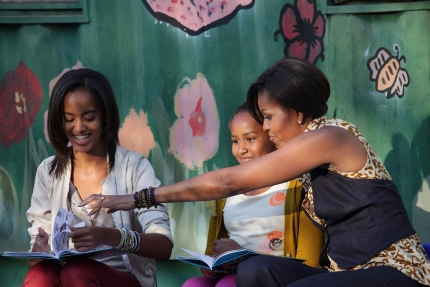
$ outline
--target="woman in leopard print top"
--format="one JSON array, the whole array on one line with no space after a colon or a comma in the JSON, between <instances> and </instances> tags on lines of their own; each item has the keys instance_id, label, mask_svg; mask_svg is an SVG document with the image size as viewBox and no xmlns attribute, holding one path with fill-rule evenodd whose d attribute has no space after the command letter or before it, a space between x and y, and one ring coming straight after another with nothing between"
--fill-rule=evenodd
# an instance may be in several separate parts
<instances>
[{"instance_id":1,"label":"woman in leopard print top","mask_svg":"<svg viewBox=\"0 0 430 287\"><path fill-rule=\"evenodd\" d=\"M314 268L286 258L269 256L256 256L241 263L238 268L237 286L287 286L291 287L314 286L430 286L430 264L418 236L409 222L401 199L389 174L366 140L354 125L339 119L328 119L324 116L327 111L326 103L330 94L330 86L324 74L312 64L298 59L287 58L281 60L262 74L249 88L247 98L248 111L260 122L278 148L277 150L243 165L216 170L185 181L157 188L154 202L175 202L218 199L246 192L253 189L268 186L301 177L305 192L303 207L316 225L325 232L326 243L320 257L320 268ZM95 203L99 198L94 194L83 203L90 203L89 208L111 207L111 211L118 209L134 209L133 196L106 198L103 202Z\"/></svg>"}]
</instances>

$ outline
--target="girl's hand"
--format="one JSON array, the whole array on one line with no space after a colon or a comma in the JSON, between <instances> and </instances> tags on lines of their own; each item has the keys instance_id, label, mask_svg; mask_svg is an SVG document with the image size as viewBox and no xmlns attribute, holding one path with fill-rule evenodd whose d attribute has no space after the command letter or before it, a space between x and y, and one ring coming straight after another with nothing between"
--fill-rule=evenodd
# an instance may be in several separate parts
<instances>
[{"instance_id":1,"label":"girl's hand","mask_svg":"<svg viewBox=\"0 0 430 287\"><path fill-rule=\"evenodd\" d=\"M37 235L34 243L32 248L32 252L40 252L53 253L49 244L49 235L45 232L43 228L39 227L38 230L38 235Z\"/></svg>"},{"instance_id":2,"label":"girl's hand","mask_svg":"<svg viewBox=\"0 0 430 287\"><path fill-rule=\"evenodd\" d=\"M96 248L102 245L108 245L114 247L118 245L120 241L121 236L119 231L113 228L106 228L95 226L88 226L77 228L69 226L69 228L72 232L68 233L68 237L71 238L75 248L78 252L82 252L91 250Z\"/></svg>"},{"instance_id":3,"label":"girl's hand","mask_svg":"<svg viewBox=\"0 0 430 287\"><path fill-rule=\"evenodd\" d=\"M222 238L222 239L214 241L213 246L214 256L216 256L220 254L228 251L242 248L237 242L231 239L226 238Z\"/></svg>"},{"instance_id":4,"label":"girl's hand","mask_svg":"<svg viewBox=\"0 0 430 287\"><path fill-rule=\"evenodd\" d=\"M133 194L129 195L110 195L92 194L80 203L79 207L85 206L87 210L89 215L93 215L97 212L103 207L105 208L105 212L108 214L115 212L119 210L133 210L135 207L134 198Z\"/></svg>"}]
</instances>

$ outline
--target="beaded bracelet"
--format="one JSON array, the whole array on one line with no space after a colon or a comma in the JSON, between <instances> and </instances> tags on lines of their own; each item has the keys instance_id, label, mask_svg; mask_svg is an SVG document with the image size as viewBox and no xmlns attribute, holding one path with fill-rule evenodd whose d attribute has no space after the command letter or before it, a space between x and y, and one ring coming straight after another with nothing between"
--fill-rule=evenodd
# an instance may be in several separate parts
<instances>
[{"instance_id":1,"label":"beaded bracelet","mask_svg":"<svg viewBox=\"0 0 430 287\"><path fill-rule=\"evenodd\" d=\"M132 251L133 253L137 252L140 246L140 237L138 232L137 231L133 231L133 232L135 239L136 244L135 245Z\"/></svg>"},{"instance_id":2,"label":"beaded bracelet","mask_svg":"<svg viewBox=\"0 0 430 287\"><path fill-rule=\"evenodd\" d=\"M135 193L134 194L134 201L136 208L140 208L145 207L148 209L152 207L153 205L156 209L159 205L164 207L164 205L162 204L158 204L155 199L155 195L154 190L155 192L155 187L150 186L149 188L145 188Z\"/></svg>"},{"instance_id":3,"label":"beaded bracelet","mask_svg":"<svg viewBox=\"0 0 430 287\"><path fill-rule=\"evenodd\" d=\"M127 230L126 228L121 228L119 230L121 234L121 240L118 246L115 247L116 249L121 250L126 252L130 252L134 253L135 252L139 249L140 245L140 237L138 232L136 231Z\"/></svg>"},{"instance_id":4,"label":"beaded bracelet","mask_svg":"<svg viewBox=\"0 0 430 287\"><path fill-rule=\"evenodd\" d=\"M119 228L117 228L120 232L121 236L121 239L119 245L114 248L121 250L125 247L124 246L127 234L127 232L125 228L118 229Z\"/></svg>"}]
</instances>

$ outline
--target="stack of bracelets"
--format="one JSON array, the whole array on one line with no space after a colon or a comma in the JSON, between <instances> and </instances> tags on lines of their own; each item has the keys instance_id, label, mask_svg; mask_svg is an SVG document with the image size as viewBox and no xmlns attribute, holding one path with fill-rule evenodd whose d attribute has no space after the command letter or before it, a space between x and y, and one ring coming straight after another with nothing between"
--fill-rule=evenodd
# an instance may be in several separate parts
<instances>
[{"instance_id":1,"label":"stack of bracelets","mask_svg":"<svg viewBox=\"0 0 430 287\"><path fill-rule=\"evenodd\" d=\"M136 208L142 208L146 207L148 209L153 206L157 209L158 205L163 206L165 205L159 204L155 201L154 191L156 187L149 186L151 187L145 188L135 193L134 194L134 201Z\"/></svg>"},{"instance_id":2,"label":"stack of bracelets","mask_svg":"<svg viewBox=\"0 0 430 287\"><path fill-rule=\"evenodd\" d=\"M128 230L124 228L119 229L119 230L121 234L121 240L118 246L114 247L117 249L127 252L136 252L139 248L140 244L140 240L139 233L135 231Z\"/></svg>"}]
</instances>

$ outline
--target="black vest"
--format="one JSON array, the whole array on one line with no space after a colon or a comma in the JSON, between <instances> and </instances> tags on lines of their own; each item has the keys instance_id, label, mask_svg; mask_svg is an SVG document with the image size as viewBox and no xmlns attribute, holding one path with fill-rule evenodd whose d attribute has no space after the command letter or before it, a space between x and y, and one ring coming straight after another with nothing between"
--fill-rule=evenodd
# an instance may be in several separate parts
<instances>
[{"instance_id":1,"label":"black vest","mask_svg":"<svg viewBox=\"0 0 430 287\"><path fill-rule=\"evenodd\" d=\"M391 180L369 179L356 179L348 178L323 168L317 168L311 171L311 181L313 192L315 214L320 218L326 220L326 227L317 224L318 227L323 229L326 239L326 243L320 258L320 265L330 266L326 253L337 263L340 268L350 268L366 262L393 243L416 233L410 223L405 209L396 187Z\"/></svg>"}]
</instances>

